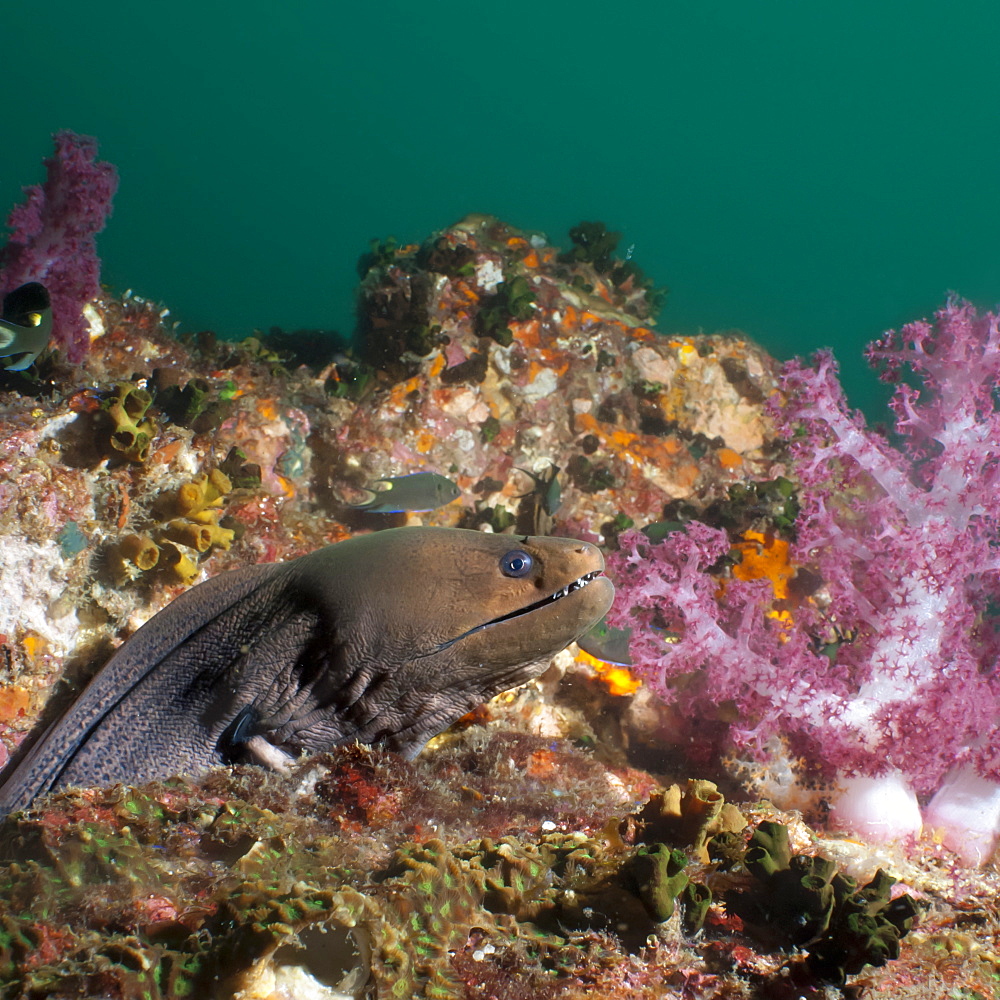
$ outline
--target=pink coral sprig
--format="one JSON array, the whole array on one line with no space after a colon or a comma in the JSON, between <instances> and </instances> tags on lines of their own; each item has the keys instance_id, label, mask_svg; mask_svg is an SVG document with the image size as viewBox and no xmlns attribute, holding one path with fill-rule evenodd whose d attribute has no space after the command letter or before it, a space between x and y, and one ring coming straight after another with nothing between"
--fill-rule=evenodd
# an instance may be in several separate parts
<instances>
[{"instance_id":1,"label":"pink coral sprig","mask_svg":"<svg viewBox=\"0 0 1000 1000\"><path fill-rule=\"evenodd\" d=\"M688 741L693 756L703 759L719 749L714 740L733 705L740 709L730 734L741 747L761 750L779 731L779 720L806 712L821 676L827 673L830 660L818 653L806 629L789 630L781 619L768 615L773 602L772 585L766 580L720 579L709 570L732 548L726 532L695 521L654 545L641 532L631 531L619 535L619 550L608 559L620 595L608 620L613 626L632 628L631 656L638 669L664 700L681 705L690 730L678 736ZM838 681L832 674L826 678L836 689Z\"/></svg>"},{"instance_id":2,"label":"pink coral sprig","mask_svg":"<svg viewBox=\"0 0 1000 1000\"><path fill-rule=\"evenodd\" d=\"M1000 385L1000 333L997 314L988 313L980 318L972 305L953 296L931 324L924 320L908 324L898 332L890 331L867 348L868 361L883 368L881 378L892 382L908 374L923 383L919 390L905 381L898 384L890 404L895 417L895 432L912 463L911 476L920 493L919 518L945 515L958 526L986 519L985 530L994 535L1000 515L1000 410L996 394Z\"/></svg>"},{"instance_id":3,"label":"pink coral sprig","mask_svg":"<svg viewBox=\"0 0 1000 1000\"><path fill-rule=\"evenodd\" d=\"M94 237L104 228L118 184L118 173L111 164L97 160L97 140L65 130L54 134L55 154L46 160L47 178L43 184L25 188L25 201L11 211L7 224L11 231L7 243L0 252L0 293L4 294L26 282L39 281L49 289L53 314L53 341L63 347L69 360L76 363L84 358L89 346L88 325L81 310L100 293L100 265Z\"/></svg>"}]
</instances>

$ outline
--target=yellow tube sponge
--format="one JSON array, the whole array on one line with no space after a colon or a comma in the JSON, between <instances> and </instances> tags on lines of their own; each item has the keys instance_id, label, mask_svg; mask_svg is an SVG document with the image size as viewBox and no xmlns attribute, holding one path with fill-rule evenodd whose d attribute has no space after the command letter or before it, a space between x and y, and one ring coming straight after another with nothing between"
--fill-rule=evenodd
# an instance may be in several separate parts
<instances>
[{"instance_id":1,"label":"yellow tube sponge","mask_svg":"<svg viewBox=\"0 0 1000 1000\"><path fill-rule=\"evenodd\" d=\"M122 559L130 561L139 569L145 572L155 567L159 560L160 552L159 548L148 535L128 534L119 543L118 550Z\"/></svg>"},{"instance_id":2,"label":"yellow tube sponge","mask_svg":"<svg viewBox=\"0 0 1000 1000\"><path fill-rule=\"evenodd\" d=\"M190 517L209 508L218 508L224 496L231 492L232 486L230 479L217 468L208 473L201 473L179 488L175 496L175 506L179 514L184 517Z\"/></svg>"},{"instance_id":3,"label":"yellow tube sponge","mask_svg":"<svg viewBox=\"0 0 1000 1000\"><path fill-rule=\"evenodd\" d=\"M211 547L212 541L211 533L207 526L197 524L191 521L182 519L176 519L169 522L162 530L162 537L194 549L200 553L206 552Z\"/></svg>"},{"instance_id":4,"label":"yellow tube sponge","mask_svg":"<svg viewBox=\"0 0 1000 1000\"><path fill-rule=\"evenodd\" d=\"M193 584L199 572L197 565L182 551L170 542L166 542L161 548L161 562L163 566L171 571L182 584L189 585Z\"/></svg>"},{"instance_id":5,"label":"yellow tube sponge","mask_svg":"<svg viewBox=\"0 0 1000 1000\"><path fill-rule=\"evenodd\" d=\"M148 391L130 383L124 382L116 385L115 394L108 399L104 406L114 425L110 437L111 446L133 462L142 463L148 458L152 442L158 430L156 422L145 415L153 399Z\"/></svg>"}]
</instances>

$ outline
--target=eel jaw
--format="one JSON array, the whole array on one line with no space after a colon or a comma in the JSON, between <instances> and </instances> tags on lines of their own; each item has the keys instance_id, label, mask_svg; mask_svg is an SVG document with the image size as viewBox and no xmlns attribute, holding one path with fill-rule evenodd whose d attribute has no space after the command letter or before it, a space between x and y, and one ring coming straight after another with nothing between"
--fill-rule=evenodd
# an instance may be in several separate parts
<instances>
[{"instance_id":1,"label":"eel jaw","mask_svg":"<svg viewBox=\"0 0 1000 1000\"><path fill-rule=\"evenodd\" d=\"M582 589L596 579L603 577L603 569L598 569L584 574L553 593L534 602L474 627L435 648L432 652L436 653L446 649L474 634L529 614L551 605L563 598Z\"/></svg>"},{"instance_id":2,"label":"eel jaw","mask_svg":"<svg viewBox=\"0 0 1000 1000\"><path fill-rule=\"evenodd\" d=\"M544 598L471 629L466 635L524 615L529 614L555 602L583 588L602 575L602 570L595 570L585 574Z\"/></svg>"}]
</instances>

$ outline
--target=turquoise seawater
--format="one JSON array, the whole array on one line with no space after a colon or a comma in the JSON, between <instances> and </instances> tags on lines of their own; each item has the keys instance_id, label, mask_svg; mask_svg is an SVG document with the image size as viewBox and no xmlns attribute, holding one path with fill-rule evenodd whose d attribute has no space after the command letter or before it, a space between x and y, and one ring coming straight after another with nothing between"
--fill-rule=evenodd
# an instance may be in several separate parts
<instances>
[{"instance_id":1,"label":"turquoise seawater","mask_svg":"<svg viewBox=\"0 0 1000 1000\"><path fill-rule=\"evenodd\" d=\"M881 392L860 356L861 346L884 329L930 313L952 288L984 307L1000 301L1000 90L996 54L1000 9L994 2L736 2L602 4L556 0L496 4L299 2L101 3L55 0L44 7L10 3L0 17L3 40L3 154L0 160L0 211L16 201L21 185L41 180L52 132L61 127L96 136L122 176L113 219L100 240L106 283L164 301L185 329L212 329L234 338L271 325L351 330L355 261L374 236L416 241L470 211L487 212L565 243L568 227L585 218L605 221L648 274L671 290L658 327L667 333L743 329L781 357L832 345L841 360L851 401L877 413Z\"/></svg>"}]
</instances>

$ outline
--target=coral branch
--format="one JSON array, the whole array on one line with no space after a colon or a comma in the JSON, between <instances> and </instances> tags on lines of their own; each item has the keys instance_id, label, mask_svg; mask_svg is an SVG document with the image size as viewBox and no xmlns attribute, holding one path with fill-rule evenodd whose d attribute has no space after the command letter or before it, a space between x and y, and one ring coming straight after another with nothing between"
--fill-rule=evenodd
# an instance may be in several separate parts
<instances>
[{"instance_id":1,"label":"coral branch","mask_svg":"<svg viewBox=\"0 0 1000 1000\"><path fill-rule=\"evenodd\" d=\"M771 738L780 734L793 751L821 761L829 777L901 775L920 794L934 793L953 765L974 769L991 795L1000 775L1000 679L997 675L1000 525L1000 336L997 315L977 316L972 306L953 298L932 322L913 323L871 345L867 357L883 367L885 380L901 379L891 405L896 423L892 439L866 427L861 416L847 408L830 354L818 354L813 368L796 361L786 364L771 411L779 433L788 441L800 507L788 559L816 583L790 607L782 628L775 628L775 592L758 582L726 578L717 561L740 541L696 522L654 547L639 533L621 535L621 551L609 561L622 592L612 624L636 628L632 654L642 675L691 722L690 740L706 754L710 734L764 757ZM676 642L664 644L662 628L672 629Z\"/></svg>"},{"instance_id":2,"label":"coral branch","mask_svg":"<svg viewBox=\"0 0 1000 1000\"><path fill-rule=\"evenodd\" d=\"M97 140L65 130L54 134L55 155L45 161L48 176L44 184L25 188L26 201L12 210L7 220L11 233L0 255L0 293L5 293L28 281L39 281L49 289L53 311L53 340L64 348L69 361L81 362L90 343L82 308L99 294L100 265L94 236L104 228L119 181L114 166L97 158Z\"/></svg>"}]
</instances>

